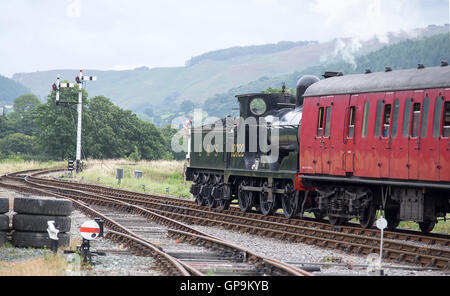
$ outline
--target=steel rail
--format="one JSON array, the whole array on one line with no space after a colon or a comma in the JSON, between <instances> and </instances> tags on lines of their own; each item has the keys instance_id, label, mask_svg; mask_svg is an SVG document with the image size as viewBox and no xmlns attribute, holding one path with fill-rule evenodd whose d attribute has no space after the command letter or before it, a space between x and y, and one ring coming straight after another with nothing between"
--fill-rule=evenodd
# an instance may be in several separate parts
<instances>
[{"instance_id":1,"label":"steel rail","mask_svg":"<svg viewBox=\"0 0 450 296\"><path fill-rule=\"evenodd\" d=\"M330 230L330 231L361 235L365 235L369 237L379 237L381 232L376 229L364 229L360 227L350 226L345 225L339 226L335 226L325 223L314 221L298 219L288 219L283 217L271 216L265 216L260 214L250 213L242 213L237 208L224 211L224 213L233 212L235 216L239 216L272 222L277 222L290 225L294 225L312 228L311 227ZM198 206L191 201L182 200L175 198L170 198L163 196L158 196L103 187L103 186L83 184L82 187L86 190L98 193L106 193L115 195L119 197L128 197L140 200L157 200L162 203L179 206L181 204L190 208L195 208L216 213L218 210ZM450 246L450 238L444 238L434 234L424 235L420 235L399 230L397 231L384 231L385 238L406 241L422 242L428 244L435 244L445 246ZM50 184L63 184L70 187L79 185L75 183L53 180L39 179L39 182L46 182Z\"/></svg>"},{"instance_id":2,"label":"steel rail","mask_svg":"<svg viewBox=\"0 0 450 296\"><path fill-rule=\"evenodd\" d=\"M128 203L105 197L101 197L104 201L100 203L101 205L110 204L114 204L123 210L130 212L137 213L148 218L151 220L158 220L158 223L168 224L172 227L185 230L184 233L188 233L198 238L200 237L204 240L214 241L215 244L221 244L230 246L231 244L206 234L193 229L177 221L162 216L143 208ZM264 266L269 266L272 273L270 274L283 274L295 276L311 276L312 274L295 267L273 259L259 256L253 254L260 262L264 262ZM45 190L39 190L45 194L57 195L61 198L68 198L72 200L77 200L78 204L80 199L91 203L100 204L98 197L92 196L86 197L86 193L74 190L69 190L78 194L76 196L69 197L67 193L68 192L55 194L56 193ZM25 177L25 181L30 184L37 187L53 190L60 190L62 189L52 186L45 186L28 180L29 177ZM126 239L134 238L139 241L139 237L131 232ZM243 252L249 252L249 251L241 247L234 245L234 248ZM111 223L107 217L103 216L109 225ZM196 275L200 275L200 272L191 271ZM119 224L118 229L124 231L124 229ZM85 195L84 197L77 196L81 193ZM182 263L180 265L186 268L186 264ZM97 216L102 215L97 212Z\"/></svg>"},{"instance_id":3,"label":"steel rail","mask_svg":"<svg viewBox=\"0 0 450 296\"><path fill-rule=\"evenodd\" d=\"M362 237L363 241L353 242L359 237L350 235L354 241L335 240L334 238L344 235L348 237L348 235L341 233L332 233L333 237L324 238L323 234L314 236L295 233L295 234L283 231L258 227L252 227L248 225L229 223L233 228L249 231L255 231L283 238L290 237L296 237L297 241L315 244L323 247L336 248L340 248L349 251L354 251L365 254L376 253L378 249L377 238ZM403 244L394 242L391 246L391 242L387 242L384 254L386 258L406 261L407 262L432 266L437 266L441 268L449 268L449 258L434 255L422 254L427 251L427 248L421 248ZM224 226L224 222L200 217L195 217L168 212L162 213L163 214L179 220L192 222L192 219L196 219L203 224L208 223L220 226ZM58 190L62 190L52 186L46 186ZM373 242L369 245L366 244L368 240ZM320 229L314 231L320 233ZM403 250L406 246L409 250Z\"/></svg>"}]
</instances>

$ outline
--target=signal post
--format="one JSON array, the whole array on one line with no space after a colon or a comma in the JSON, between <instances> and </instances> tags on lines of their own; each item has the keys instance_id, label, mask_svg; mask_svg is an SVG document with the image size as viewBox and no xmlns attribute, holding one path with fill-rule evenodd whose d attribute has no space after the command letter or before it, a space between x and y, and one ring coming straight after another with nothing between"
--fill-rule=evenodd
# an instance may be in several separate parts
<instances>
[{"instance_id":1,"label":"signal post","mask_svg":"<svg viewBox=\"0 0 450 296\"><path fill-rule=\"evenodd\" d=\"M82 90L84 86L84 81L96 81L98 77L94 76L83 76L83 70L80 70L79 75L74 79L78 85L79 90L78 97L78 103L70 102L60 102L60 96L59 92L60 88L72 88L76 86L72 83L60 83L60 78L58 75L56 84L53 84L53 88L56 92L56 105L72 105L77 104L77 111L78 115L77 126L77 134L76 157L76 172L78 173L83 170L81 156L82 146L81 148L82 126Z\"/></svg>"}]
</instances>

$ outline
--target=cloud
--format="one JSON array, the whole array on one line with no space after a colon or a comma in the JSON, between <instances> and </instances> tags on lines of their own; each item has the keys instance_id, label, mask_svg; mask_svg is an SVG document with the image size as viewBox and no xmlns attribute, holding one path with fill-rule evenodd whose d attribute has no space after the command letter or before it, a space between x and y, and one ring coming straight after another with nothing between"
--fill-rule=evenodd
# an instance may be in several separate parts
<instances>
[{"instance_id":1,"label":"cloud","mask_svg":"<svg viewBox=\"0 0 450 296\"><path fill-rule=\"evenodd\" d=\"M352 65L356 69L356 55L362 47L362 43L376 37L379 42L387 44L391 42L391 38L399 34L407 34L412 38L416 36L416 32L413 29L420 27L424 27L428 24L423 16L424 6L432 4L439 4L445 6L446 0L394 0L348 0L344 1L326 0L317 0L310 4L310 10L322 16L320 17L324 27L329 28L337 27L341 34L339 37L347 37L346 39L338 38L335 42L335 46L334 51L321 57L321 62L327 62L339 58Z\"/></svg>"},{"instance_id":2,"label":"cloud","mask_svg":"<svg viewBox=\"0 0 450 296\"><path fill-rule=\"evenodd\" d=\"M448 0L344 0L227 0L222 1L200 0L181 1L177 0L39 0L16 0L12 1L0 1L0 73L10 76L14 73L63 68L123 69L124 65L156 67L183 66L185 61L192 57L208 51L231 47L291 41L310 40L326 41L341 37L356 37L355 41L335 49L344 52L343 56L351 60L349 53L358 48L358 42L376 34L380 40L385 40L389 31L407 30L433 23L442 24L448 21Z\"/></svg>"},{"instance_id":3,"label":"cloud","mask_svg":"<svg viewBox=\"0 0 450 296\"><path fill-rule=\"evenodd\" d=\"M387 33L397 31L408 31L418 27L426 26L425 19L421 18L420 0L347 0L343 1L327 0L317 0L311 4L311 10L323 16L321 21L325 23L327 27L337 26L343 35L340 37L352 37L367 40L376 35L381 42L388 42Z\"/></svg>"}]
</instances>

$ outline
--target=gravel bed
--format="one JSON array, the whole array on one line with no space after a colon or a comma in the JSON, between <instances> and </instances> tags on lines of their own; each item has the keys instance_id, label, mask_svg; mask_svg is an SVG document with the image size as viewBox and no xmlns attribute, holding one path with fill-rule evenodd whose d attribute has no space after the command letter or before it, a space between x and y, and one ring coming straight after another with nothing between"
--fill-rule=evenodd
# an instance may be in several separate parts
<instances>
[{"instance_id":1,"label":"gravel bed","mask_svg":"<svg viewBox=\"0 0 450 296\"><path fill-rule=\"evenodd\" d=\"M374 275L365 267L358 267L359 264L366 265L378 261L378 255L374 254L367 256L358 256L347 254L341 251L324 249L317 247L299 243L290 243L249 234L217 228L202 226L191 226L194 228L245 247L256 253L277 259L301 267L300 263L311 263L305 266L313 264L329 264L340 263L346 266L322 266L319 275L352 275L359 276ZM106 256L93 256L94 264L89 268L80 268L80 259L77 255L71 254L65 255L69 263L69 267L65 274L69 276L93 276L97 275L106 276L157 276L161 275L154 267L154 259L150 257L143 257L131 255L124 246L105 239L102 239L91 243L91 250L106 252ZM450 273L437 270L413 270L417 266L387 262L383 262L385 274L389 276L448 276ZM20 261L44 256L48 250L30 249L22 249L3 246L0 250L0 261ZM75 209L72 213L71 238L76 243L71 245L80 245L81 239L79 228L83 222L90 219ZM0 196L13 197L23 195L0 188ZM395 269L391 267L401 267L406 269Z\"/></svg>"},{"instance_id":2,"label":"gravel bed","mask_svg":"<svg viewBox=\"0 0 450 296\"><path fill-rule=\"evenodd\" d=\"M341 251L321 248L305 244L284 242L274 239L264 238L259 236L222 229L203 226L191 226L198 230L228 241L233 242L254 252L260 255L271 257L296 266L301 267L300 263L321 263L330 264L339 263L346 266L322 266L320 273L314 273L318 275L348 275L361 276L374 275L373 271L366 267L358 267L359 264L370 265L377 262L379 256L376 254L371 254L367 256L357 256L348 254ZM418 266L393 263L384 261L383 264L385 275L396 276L449 276L450 273L438 270L416 270L410 269ZM393 267L401 267L407 269L393 269ZM313 264L303 265L306 266L312 266Z\"/></svg>"},{"instance_id":3,"label":"gravel bed","mask_svg":"<svg viewBox=\"0 0 450 296\"><path fill-rule=\"evenodd\" d=\"M128 250L121 245L106 239L91 242L91 251L99 251L106 252L106 256L93 256L93 265L88 268L81 268L80 257L75 254L63 254L63 250L59 250L59 253L66 258L69 263L68 269L66 271L66 275L71 276L145 276L158 276L162 274L155 269L155 260L151 257L144 257L132 255ZM11 262L28 260L37 258L41 258L50 253L49 250L26 248L14 248L10 243L0 247L0 261ZM79 228L81 224L90 219L77 210L73 210L71 217L71 229L70 233L73 246L81 244L81 237L79 233ZM10 197L12 207L14 197L18 197L27 196L27 194L21 194L0 187L0 197ZM9 214L16 214L11 210Z\"/></svg>"},{"instance_id":4,"label":"gravel bed","mask_svg":"<svg viewBox=\"0 0 450 296\"><path fill-rule=\"evenodd\" d=\"M39 249L14 248L11 244L7 244L1 247L0 248L0 261L7 262L13 262L29 260L42 257L49 254L50 252L49 250Z\"/></svg>"},{"instance_id":5,"label":"gravel bed","mask_svg":"<svg viewBox=\"0 0 450 296\"><path fill-rule=\"evenodd\" d=\"M79 256L77 259L77 255L67 255L68 261L74 261L70 265L66 275L80 275L93 276L97 275L102 276L158 276L162 274L155 270L155 260L151 257L147 257L137 256L127 253L127 249L122 245L106 239L99 239L101 240L91 242L91 251L98 251L105 252L107 256L92 256L93 265L89 268L84 268L80 270L79 265ZM79 233L79 227L86 221L90 219L75 209L72 213L71 235L73 240L77 241L76 245L81 245L81 237Z\"/></svg>"}]
</instances>

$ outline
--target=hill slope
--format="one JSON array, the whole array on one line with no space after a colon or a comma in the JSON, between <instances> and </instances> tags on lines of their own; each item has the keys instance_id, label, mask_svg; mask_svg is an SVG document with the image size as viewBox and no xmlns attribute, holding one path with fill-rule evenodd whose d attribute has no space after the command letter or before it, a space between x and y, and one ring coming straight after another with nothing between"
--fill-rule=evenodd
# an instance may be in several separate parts
<instances>
[{"instance_id":1,"label":"hill slope","mask_svg":"<svg viewBox=\"0 0 450 296\"><path fill-rule=\"evenodd\" d=\"M354 57L382 48L384 44L375 38L364 42L360 42L361 48L358 52L352 50L353 39L338 39L322 43L302 41L298 42L284 42L268 45L230 48L207 53L193 58L183 67L157 68L150 69L145 67L123 71L108 71L86 70L86 74L98 76L98 81L86 84L90 96L103 95L112 98L113 102L121 107L141 113L146 109L173 111L175 107L187 99L201 105L206 99L218 94L227 92L233 88L250 83L264 76L269 77L276 77L293 73L322 63L327 59L334 61L343 60L349 53ZM55 70L42 72L14 74L13 79L29 88L42 99L49 94L51 86L59 73L64 79L73 81L79 70ZM432 34L449 30L447 26L436 26L418 30L416 35ZM389 35L390 43L408 39L409 34L401 33Z\"/></svg>"},{"instance_id":2,"label":"hill slope","mask_svg":"<svg viewBox=\"0 0 450 296\"><path fill-rule=\"evenodd\" d=\"M441 61L445 60L450 62L450 41L449 34L438 34L430 37L426 37L415 40L407 40L388 46L355 59L355 65L343 62L333 63L329 63L318 66L309 67L301 71L297 71L291 74L272 77L262 77L247 84L230 90L226 93L218 94L206 100L203 107L210 116L223 117L230 113L232 108L236 102L235 94L251 93L263 91L269 88L280 88L284 81L287 87L295 89L298 79L305 75L315 75L319 77L326 71L336 71L348 74L364 73L366 69L371 69L372 72L377 72L384 71L386 66L390 66L394 70L416 68L419 63L428 67L440 65Z\"/></svg>"},{"instance_id":3,"label":"hill slope","mask_svg":"<svg viewBox=\"0 0 450 296\"><path fill-rule=\"evenodd\" d=\"M0 106L7 105L12 105L14 99L22 95L31 93L31 91L27 88L21 84L13 80L6 77L0 75Z\"/></svg>"}]
</instances>

